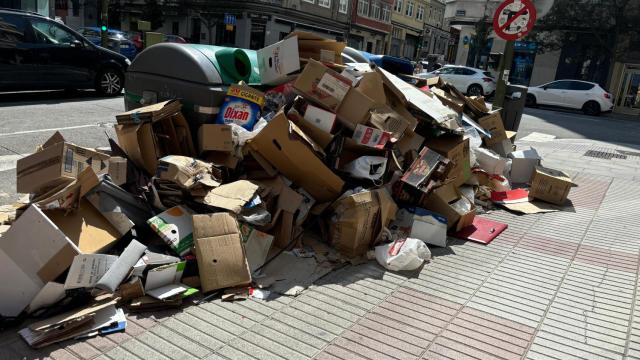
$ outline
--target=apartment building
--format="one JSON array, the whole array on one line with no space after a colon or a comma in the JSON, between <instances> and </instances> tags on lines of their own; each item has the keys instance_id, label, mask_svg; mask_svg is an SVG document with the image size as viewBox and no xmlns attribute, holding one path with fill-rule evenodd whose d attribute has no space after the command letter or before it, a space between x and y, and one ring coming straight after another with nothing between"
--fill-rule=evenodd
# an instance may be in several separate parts
<instances>
[{"instance_id":1,"label":"apartment building","mask_svg":"<svg viewBox=\"0 0 640 360\"><path fill-rule=\"evenodd\" d=\"M387 37L391 30L391 13L394 2L393 0L353 0L351 21L348 25L349 29L348 45L356 49L378 54L385 53L388 45Z\"/></svg>"},{"instance_id":2,"label":"apartment building","mask_svg":"<svg viewBox=\"0 0 640 360\"><path fill-rule=\"evenodd\" d=\"M408 58L413 60L417 59L420 51L425 21L428 11L428 6L429 0L396 0L394 4L391 20L392 26L391 37L388 50L389 55Z\"/></svg>"}]
</instances>

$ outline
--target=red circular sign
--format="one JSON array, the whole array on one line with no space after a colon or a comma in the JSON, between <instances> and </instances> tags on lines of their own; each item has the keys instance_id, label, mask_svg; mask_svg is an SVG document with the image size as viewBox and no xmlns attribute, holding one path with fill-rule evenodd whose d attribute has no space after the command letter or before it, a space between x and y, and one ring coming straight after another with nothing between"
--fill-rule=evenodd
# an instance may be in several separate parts
<instances>
[{"instance_id":1,"label":"red circular sign","mask_svg":"<svg viewBox=\"0 0 640 360\"><path fill-rule=\"evenodd\" d=\"M516 40L521 38L531 31L536 19L536 8L530 0L505 0L497 9L494 15L493 24L493 28L496 34L503 39L508 40Z\"/></svg>"}]
</instances>

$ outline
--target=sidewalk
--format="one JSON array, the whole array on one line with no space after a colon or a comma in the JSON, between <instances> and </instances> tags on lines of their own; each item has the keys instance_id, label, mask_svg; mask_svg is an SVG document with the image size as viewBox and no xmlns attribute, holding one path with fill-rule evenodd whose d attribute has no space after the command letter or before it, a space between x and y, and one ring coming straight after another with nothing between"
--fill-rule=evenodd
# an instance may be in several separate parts
<instances>
[{"instance_id":1,"label":"sidewalk","mask_svg":"<svg viewBox=\"0 0 640 360\"><path fill-rule=\"evenodd\" d=\"M488 246L454 240L444 249L432 249L435 258L416 274L399 274L386 272L374 262L333 272L297 298L281 297L274 301L214 302L184 308L178 313L132 314L126 332L79 342L66 342L39 352L29 349L12 330L0 334L0 358L109 359L249 359L304 359L308 358L329 359L575 359L594 358L613 359L640 358L640 296L637 292L640 238L640 150L585 140L555 140L542 143L517 143L537 147L547 166L567 170L578 185L569 195L572 205L561 212L520 216L500 210L485 215L509 224L509 228Z\"/></svg>"}]
</instances>

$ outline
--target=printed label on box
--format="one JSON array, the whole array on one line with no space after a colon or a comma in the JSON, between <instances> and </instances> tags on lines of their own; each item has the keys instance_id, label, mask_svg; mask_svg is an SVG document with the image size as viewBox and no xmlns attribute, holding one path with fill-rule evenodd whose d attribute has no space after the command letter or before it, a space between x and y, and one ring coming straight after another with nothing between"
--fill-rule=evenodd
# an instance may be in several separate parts
<instances>
[{"instance_id":1,"label":"printed label on box","mask_svg":"<svg viewBox=\"0 0 640 360\"><path fill-rule=\"evenodd\" d=\"M317 87L323 91L329 94L340 101L344 98L350 88L350 84L347 83L333 75L329 73L325 73L319 82Z\"/></svg>"},{"instance_id":2,"label":"printed label on box","mask_svg":"<svg viewBox=\"0 0 640 360\"><path fill-rule=\"evenodd\" d=\"M382 131L381 130L358 124L354 132L353 139L357 141L360 144L367 146L382 149L385 145L389 140L392 134Z\"/></svg>"}]
</instances>

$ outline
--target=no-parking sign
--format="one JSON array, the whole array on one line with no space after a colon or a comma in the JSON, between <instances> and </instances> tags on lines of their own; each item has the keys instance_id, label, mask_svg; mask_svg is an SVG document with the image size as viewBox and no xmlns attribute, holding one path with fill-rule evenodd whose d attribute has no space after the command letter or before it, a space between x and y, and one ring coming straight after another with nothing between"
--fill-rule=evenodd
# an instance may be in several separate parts
<instances>
[{"instance_id":1,"label":"no-parking sign","mask_svg":"<svg viewBox=\"0 0 640 360\"><path fill-rule=\"evenodd\" d=\"M523 37L532 30L534 24L536 19L536 8L530 0L505 0L497 9L494 15L493 26L495 33L500 37L506 40L516 40Z\"/></svg>"}]
</instances>

